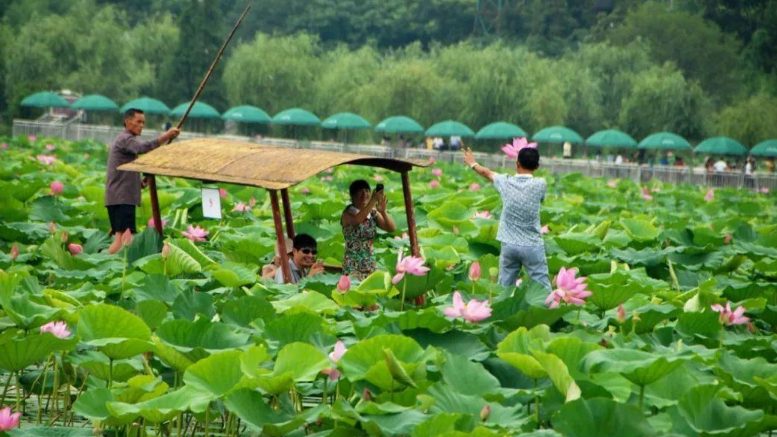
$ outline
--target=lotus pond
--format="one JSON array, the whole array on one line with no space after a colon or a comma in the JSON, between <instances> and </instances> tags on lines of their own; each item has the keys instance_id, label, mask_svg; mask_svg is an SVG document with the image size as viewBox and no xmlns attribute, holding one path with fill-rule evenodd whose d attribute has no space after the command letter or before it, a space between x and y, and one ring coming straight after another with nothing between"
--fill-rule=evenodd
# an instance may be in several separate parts
<instances>
[{"instance_id":1,"label":"lotus pond","mask_svg":"<svg viewBox=\"0 0 777 437\"><path fill-rule=\"evenodd\" d=\"M338 167L291 190L297 230L318 239L319 256L338 265L344 248L339 218L346 203L348 183L359 177L386 184L390 211L400 230L396 235L381 234L375 244L380 271L343 291L336 273L308 278L299 287L263 282L258 271L272 256L275 241L268 194L260 189L223 185L223 221L202 219L199 182L162 178L159 197L166 225L164 243L149 229L139 233L118 255L108 256L108 220L103 204L106 145L22 137L0 139L0 419L0 436L141 436L145 435L298 436L667 436L756 436L777 428L777 210L775 194L654 184L641 186L629 180L603 180L545 174L549 189L541 214L551 275L573 268L591 293L582 305L545 303L550 292L528 279L511 288L500 287L490 273L498 264L499 243L495 241L500 203L496 191L464 166L443 165L411 172L420 244L428 273L392 283L399 250L409 248L398 174L357 167ZM457 290L465 301L490 301L490 316L476 322L446 316ZM203 243L182 235L193 224L209 232ZM151 215L147 198L137 220L141 231ZM399 295L404 289L409 299L401 312ZM483 275L469 274L476 260ZM21 413L20 427L8 413Z\"/></svg>"}]
</instances>

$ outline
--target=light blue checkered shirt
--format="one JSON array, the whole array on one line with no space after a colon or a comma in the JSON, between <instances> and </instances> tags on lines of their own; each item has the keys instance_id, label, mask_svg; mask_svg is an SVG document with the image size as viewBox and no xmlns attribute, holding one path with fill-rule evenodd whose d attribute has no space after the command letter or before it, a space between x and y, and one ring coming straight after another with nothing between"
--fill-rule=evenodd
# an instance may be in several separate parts
<instances>
[{"instance_id":1,"label":"light blue checkered shirt","mask_svg":"<svg viewBox=\"0 0 777 437\"><path fill-rule=\"evenodd\" d=\"M544 246L540 228L540 216L539 211L541 202L544 201L547 185L545 180L541 178L535 178L529 175L518 175L512 176L505 174L497 174L494 178L494 185L502 199L502 209L497 239L502 243L521 246Z\"/></svg>"}]
</instances>

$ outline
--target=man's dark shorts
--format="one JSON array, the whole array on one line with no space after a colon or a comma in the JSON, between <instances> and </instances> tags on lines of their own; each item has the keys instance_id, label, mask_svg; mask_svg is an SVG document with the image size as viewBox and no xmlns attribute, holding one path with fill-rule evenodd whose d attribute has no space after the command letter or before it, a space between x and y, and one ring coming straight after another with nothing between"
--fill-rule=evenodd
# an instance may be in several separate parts
<instances>
[{"instance_id":1,"label":"man's dark shorts","mask_svg":"<svg viewBox=\"0 0 777 437\"><path fill-rule=\"evenodd\" d=\"M108 205L107 208L111 226L111 234L114 234L118 232L123 232L128 229L131 230L132 234L136 234L136 206L128 204L122 204L118 205Z\"/></svg>"}]
</instances>

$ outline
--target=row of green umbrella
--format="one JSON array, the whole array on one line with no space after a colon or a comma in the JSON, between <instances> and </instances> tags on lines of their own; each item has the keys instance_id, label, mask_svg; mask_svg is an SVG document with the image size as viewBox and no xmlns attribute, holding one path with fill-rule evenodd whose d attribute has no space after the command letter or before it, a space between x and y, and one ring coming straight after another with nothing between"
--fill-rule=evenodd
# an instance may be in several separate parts
<instances>
[{"instance_id":1,"label":"row of green umbrella","mask_svg":"<svg viewBox=\"0 0 777 437\"><path fill-rule=\"evenodd\" d=\"M213 107L203 102L195 102L188 115L194 118L220 118L245 123L268 123L299 126L319 126L329 129L356 130L373 128L371 124L361 116L348 112L337 113L322 121L312 112L299 108L287 109L271 117L263 110L254 106L242 105L230 109L222 115ZM626 133L612 129L599 131L584 140L576 131L563 126L552 126L541 130L531 137L532 141L555 143L567 142L597 147L640 148L674 150L691 150L691 144L679 135L669 132L660 132L649 135L639 143ZM472 137L483 140L528 137L527 133L517 125L505 122L492 123L475 132L464 124L453 120L442 121L426 129L410 117L402 116L392 116L375 125L376 132L399 134L423 134L429 136L449 136ZM120 108L109 98L96 94L83 97L71 104L54 92L40 92L29 96L22 101L22 105L37 107L65 107L90 111L110 111L118 109L123 112L130 108L136 108L150 114L160 114L182 118L190 103L183 103L172 109L157 99L143 97L130 101ZM777 139L764 141L750 150L737 141L727 137L715 137L704 140L693 150L697 153L731 155L777 156Z\"/></svg>"}]
</instances>

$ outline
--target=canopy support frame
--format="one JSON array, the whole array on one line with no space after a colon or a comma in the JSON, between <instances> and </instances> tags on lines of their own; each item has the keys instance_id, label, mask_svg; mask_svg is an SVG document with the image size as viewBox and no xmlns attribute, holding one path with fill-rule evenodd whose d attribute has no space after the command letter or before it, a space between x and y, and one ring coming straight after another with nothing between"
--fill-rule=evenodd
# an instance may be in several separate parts
<instances>
[{"instance_id":1,"label":"canopy support frame","mask_svg":"<svg viewBox=\"0 0 777 437\"><path fill-rule=\"evenodd\" d=\"M289 264L288 253L285 242L283 227L280 211L277 190L268 190L270 196L277 243L278 247L282 273L285 284L291 283L291 272Z\"/></svg>"},{"instance_id":2,"label":"canopy support frame","mask_svg":"<svg viewBox=\"0 0 777 437\"><path fill-rule=\"evenodd\" d=\"M401 171L401 175L404 201L406 213L407 223L412 256L420 257L420 251L418 243L413 205L408 170Z\"/></svg>"}]
</instances>

